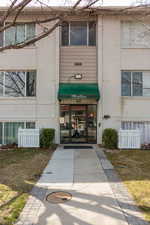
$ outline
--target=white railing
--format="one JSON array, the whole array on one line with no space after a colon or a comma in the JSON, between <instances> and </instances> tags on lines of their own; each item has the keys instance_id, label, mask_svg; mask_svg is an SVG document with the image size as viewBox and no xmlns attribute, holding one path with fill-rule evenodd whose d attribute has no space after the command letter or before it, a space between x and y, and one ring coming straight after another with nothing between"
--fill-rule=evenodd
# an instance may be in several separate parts
<instances>
[{"instance_id":1,"label":"white railing","mask_svg":"<svg viewBox=\"0 0 150 225\"><path fill-rule=\"evenodd\" d=\"M18 147L31 147L38 148L40 146L39 139L40 134L39 129L25 129L19 128L18 131Z\"/></svg>"},{"instance_id":2,"label":"white railing","mask_svg":"<svg viewBox=\"0 0 150 225\"><path fill-rule=\"evenodd\" d=\"M141 147L141 131L137 129L138 130L119 130L119 134L118 147L120 149L140 149Z\"/></svg>"}]
</instances>

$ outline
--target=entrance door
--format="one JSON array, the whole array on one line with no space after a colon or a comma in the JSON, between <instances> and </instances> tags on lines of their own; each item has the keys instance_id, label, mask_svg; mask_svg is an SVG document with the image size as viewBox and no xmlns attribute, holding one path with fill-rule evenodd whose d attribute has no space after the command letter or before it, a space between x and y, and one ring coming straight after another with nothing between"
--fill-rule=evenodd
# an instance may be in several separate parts
<instances>
[{"instance_id":1,"label":"entrance door","mask_svg":"<svg viewBox=\"0 0 150 225\"><path fill-rule=\"evenodd\" d=\"M60 105L60 131L61 143L96 143L97 129L97 121L96 116L97 118L96 111L96 105Z\"/></svg>"},{"instance_id":2,"label":"entrance door","mask_svg":"<svg viewBox=\"0 0 150 225\"><path fill-rule=\"evenodd\" d=\"M71 140L69 140L73 143L86 143L87 141L87 132L86 115L86 106L84 105L72 105L71 108L71 112L70 110L71 116L70 122L71 124L71 134L70 136Z\"/></svg>"}]
</instances>

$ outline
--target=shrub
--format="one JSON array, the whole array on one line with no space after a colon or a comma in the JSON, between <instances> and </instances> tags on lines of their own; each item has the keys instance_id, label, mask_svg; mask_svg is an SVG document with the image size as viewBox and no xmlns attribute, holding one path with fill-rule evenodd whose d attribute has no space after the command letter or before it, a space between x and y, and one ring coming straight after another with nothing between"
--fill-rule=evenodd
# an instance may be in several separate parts
<instances>
[{"instance_id":1,"label":"shrub","mask_svg":"<svg viewBox=\"0 0 150 225\"><path fill-rule=\"evenodd\" d=\"M103 133L102 138L102 142L104 146L105 147L110 149L114 149L117 148L118 140L118 134L116 130L111 128L108 128L104 130Z\"/></svg>"},{"instance_id":2,"label":"shrub","mask_svg":"<svg viewBox=\"0 0 150 225\"><path fill-rule=\"evenodd\" d=\"M40 146L43 148L48 148L52 145L54 138L55 134L55 130L51 128L44 128L41 130L40 137Z\"/></svg>"}]
</instances>

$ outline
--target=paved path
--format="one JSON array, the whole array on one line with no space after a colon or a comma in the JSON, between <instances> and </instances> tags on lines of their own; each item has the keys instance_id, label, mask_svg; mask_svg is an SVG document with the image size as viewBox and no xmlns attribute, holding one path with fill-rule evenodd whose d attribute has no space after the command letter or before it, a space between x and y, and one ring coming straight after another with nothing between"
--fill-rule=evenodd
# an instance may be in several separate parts
<instances>
[{"instance_id":1,"label":"paved path","mask_svg":"<svg viewBox=\"0 0 150 225\"><path fill-rule=\"evenodd\" d=\"M112 166L108 161L102 151L96 147L96 144L93 149L79 149L65 150L61 147L58 148L54 154L51 160L45 169L42 176L35 187L33 189L28 201L21 214L17 225L130 225L143 225L147 224L143 219L141 214L137 208L134 205L133 201L125 190L122 184L121 184L116 176ZM66 203L60 204L52 204L45 201L47 194L58 190L65 190L72 194L72 199ZM115 176L115 181L111 178ZM110 180L110 183L107 181Z\"/></svg>"}]
</instances>

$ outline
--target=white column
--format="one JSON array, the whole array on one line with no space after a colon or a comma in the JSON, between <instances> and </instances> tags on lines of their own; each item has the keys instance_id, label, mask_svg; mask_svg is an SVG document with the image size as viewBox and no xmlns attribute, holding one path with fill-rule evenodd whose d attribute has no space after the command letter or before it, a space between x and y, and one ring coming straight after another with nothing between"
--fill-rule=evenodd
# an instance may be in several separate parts
<instances>
[{"instance_id":1,"label":"white column","mask_svg":"<svg viewBox=\"0 0 150 225\"><path fill-rule=\"evenodd\" d=\"M97 26L97 74L98 84L100 92L100 99L97 106L97 142L98 144L101 143L102 139L102 135L103 123L102 119L103 115L103 17L101 16L98 17Z\"/></svg>"}]
</instances>

